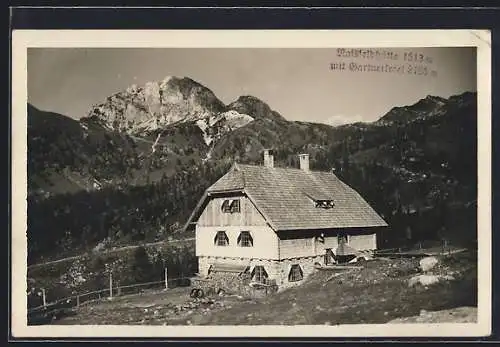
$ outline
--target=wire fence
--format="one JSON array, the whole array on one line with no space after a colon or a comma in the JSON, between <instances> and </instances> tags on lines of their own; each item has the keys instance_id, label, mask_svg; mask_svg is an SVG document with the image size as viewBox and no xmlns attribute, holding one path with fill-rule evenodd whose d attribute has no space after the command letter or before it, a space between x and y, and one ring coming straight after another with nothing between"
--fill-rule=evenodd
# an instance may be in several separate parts
<instances>
[{"instance_id":1,"label":"wire fence","mask_svg":"<svg viewBox=\"0 0 500 347\"><path fill-rule=\"evenodd\" d=\"M64 297L51 302L46 302L46 291L42 287L38 292L43 304L28 308L28 319L39 316L49 316L55 312L62 311L70 309L101 300L108 300L113 298L127 295L136 294L149 289L169 289L177 287L186 287L192 284L192 277L184 276L173 278L169 278L165 270L165 276L163 280L125 285L117 285L113 282L112 273L109 277L109 286L102 289ZM380 249L373 252L373 256L402 256L409 255L416 256L420 250L423 255L431 253L442 254L450 254L461 250L453 247L450 243L446 242L438 246L427 248L421 245L410 247L404 247Z\"/></svg>"},{"instance_id":2,"label":"wire fence","mask_svg":"<svg viewBox=\"0 0 500 347\"><path fill-rule=\"evenodd\" d=\"M440 242L420 242L414 245L396 247L394 248L390 248L378 249L373 252L375 256L394 255L404 256L406 255L410 256L427 255L449 255L454 253L458 251L461 251L465 248L458 247L457 245L453 245L450 241L444 240Z\"/></svg>"}]
</instances>

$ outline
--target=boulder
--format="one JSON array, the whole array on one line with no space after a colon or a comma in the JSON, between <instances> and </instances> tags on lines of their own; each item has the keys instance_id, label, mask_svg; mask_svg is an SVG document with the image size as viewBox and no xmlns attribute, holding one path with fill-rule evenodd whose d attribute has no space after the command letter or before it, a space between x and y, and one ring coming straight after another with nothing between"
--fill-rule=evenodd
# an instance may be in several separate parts
<instances>
[{"instance_id":1,"label":"boulder","mask_svg":"<svg viewBox=\"0 0 500 347\"><path fill-rule=\"evenodd\" d=\"M418 275L409 279L409 284L408 282L409 287L412 287L418 284L420 284L424 286L428 286L436 283L439 282L440 278L439 276L433 275Z\"/></svg>"},{"instance_id":2,"label":"boulder","mask_svg":"<svg viewBox=\"0 0 500 347\"><path fill-rule=\"evenodd\" d=\"M422 271L422 272L426 272L430 270L438 264L438 260L436 257L432 256L428 257L426 257L422 259L421 259L419 264Z\"/></svg>"}]
</instances>

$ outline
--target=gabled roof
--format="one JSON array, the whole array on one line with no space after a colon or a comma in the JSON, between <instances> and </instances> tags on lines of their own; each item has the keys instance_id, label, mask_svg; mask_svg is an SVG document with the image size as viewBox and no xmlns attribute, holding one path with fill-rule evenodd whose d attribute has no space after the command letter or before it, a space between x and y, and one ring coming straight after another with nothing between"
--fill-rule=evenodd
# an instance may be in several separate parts
<instances>
[{"instance_id":1,"label":"gabled roof","mask_svg":"<svg viewBox=\"0 0 500 347\"><path fill-rule=\"evenodd\" d=\"M229 191L241 191L247 195L275 231L286 230L336 228L388 226L385 222L357 192L339 179L332 172L311 171L307 172L301 169L258 166L235 164L228 172L211 186L207 190L192 214L185 227L196 221L201 211L204 201L209 195ZM333 200L334 206L329 209L315 207L315 200Z\"/></svg>"}]
</instances>

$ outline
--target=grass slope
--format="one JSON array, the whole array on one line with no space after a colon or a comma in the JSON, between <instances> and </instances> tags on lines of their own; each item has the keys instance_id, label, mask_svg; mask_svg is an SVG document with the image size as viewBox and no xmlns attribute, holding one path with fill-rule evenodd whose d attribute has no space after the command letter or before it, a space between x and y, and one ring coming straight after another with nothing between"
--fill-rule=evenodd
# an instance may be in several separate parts
<instances>
[{"instance_id":1,"label":"grass slope","mask_svg":"<svg viewBox=\"0 0 500 347\"><path fill-rule=\"evenodd\" d=\"M161 291L120 298L116 298L111 302L94 303L81 307L73 312L73 316L61 319L53 324L134 324L157 325L295 325L385 323L397 319L419 315L421 310L434 311L477 305L477 259L475 254L469 252L441 257L439 264L431 272L438 275L452 275L455 279L438 283L427 287L419 286L409 287L408 280L418 273L418 259L377 259L366 263L362 270L343 273L329 281L332 271L320 271L314 274L301 285L262 299L251 299L232 295L203 299L202 303L189 298L189 288L177 288L171 291ZM179 305L184 305L187 309L179 311Z\"/></svg>"}]
</instances>

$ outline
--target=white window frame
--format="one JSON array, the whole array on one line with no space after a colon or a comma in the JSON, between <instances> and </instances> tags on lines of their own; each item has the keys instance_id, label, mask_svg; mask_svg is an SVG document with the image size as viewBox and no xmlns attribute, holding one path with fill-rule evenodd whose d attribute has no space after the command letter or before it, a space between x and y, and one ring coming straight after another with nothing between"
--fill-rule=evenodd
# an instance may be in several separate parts
<instances>
[{"instance_id":1,"label":"white window frame","mask_svg":"<svg viewBox=\"0 0 500 347\"><path fill-rule=\"evenodd\" d=\"M222 203L221 208L221 212L224 213L232 214L233 213L241 213L241 203L240 199L225 199ZM234 206L233 208L233 204L237 204L237 210Z\"/></svg>"},{"instance_id":2,"label":"white window frame","mask_svg":"<svg viewBox=\"0 0 500 347\"><path fill-rule=\"evenodd\" d=\"M268 279L269 281L269 275L266 270L264 265L255 265L252 271L252 280L258 283L260 283L265 284ZM259 271L263 271L264 272L259 272L259 279L258 280L256 279L257 275L257 269L259 269ZM260 277L261 275L262 277L261 279ZM264 275L265 273L265 277Z\"/></svg>"},{"instance_id":3,"label":"white window frame","mask_svg":"<svg viewBox=\"0 0 500 347\"><path fill-rule=\"evenodd\" d=\"M214 242L215 246L220 247L226 247L230 245L229 238L226 232L222 230L218 230L220 231L217 231L215 236L214 238ZM225 244L220 244L219 240L220 240L219 234L220 235L223 233L224 238L223 239L225 240Z\"/></svg>"},{"instance_id":4,"label":"white window frame","mask_svg":"<svg viewBox=\"0 0 500 347\"><path fill-rule=\"evenodd\" d=\"M304 278L304 273L302 267L299 265L301 264L291 264L288 273L288 281L291 282L299 282L303 280ZM301 277L300 279L291 279L292 271L296 268L298 268L300 273Z\"/></svg>"},{"instance_id":5,"label":"white window frame","mask_svg":"<svg viewBox=\"0 0 500 347\"><path fill-rule=\"evenodd\" d=\"M245 248L254 246L253 238L252 234L248 231L244 230L245 231L240 231L240 233L238 236L237 240L237 244L239 247L243 247ZM242 235L248 235L249 239L248 240L250 243L250 245L243 245L242 240L243 242Z\"/></svg>"}]
</instances>

